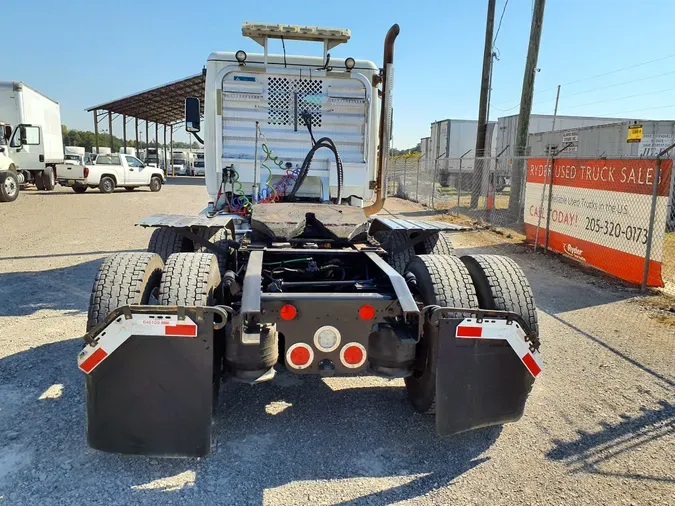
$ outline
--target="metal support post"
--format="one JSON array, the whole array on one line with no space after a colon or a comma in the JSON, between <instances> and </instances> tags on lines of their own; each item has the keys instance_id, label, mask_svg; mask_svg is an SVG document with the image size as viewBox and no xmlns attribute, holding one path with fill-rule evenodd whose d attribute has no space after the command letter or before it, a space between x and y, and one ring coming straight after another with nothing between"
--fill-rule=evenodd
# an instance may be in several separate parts
<instances>
[{"instance_id":1,"label":"metal support post","mask_svg":"<svg viewBox=\"0 0 675 506\"><path fill-rule=\"evenodd\" d=\"M123 117L123 146L125 154L127 153L127 140L126 136L127 130L127 121L126 114L123 114L122 119Z\"/></svg>"},{"instance_id":2,"label":"metal support post","mask_svg":"<svg viewBox=\"0 0 675 506\"><path fill-rule=\"evenodd\" d=\"M114 148L113 139L113 123L112 112L108 110L109 128L109 139L111 152L112 152Z\"/></svg>"},{"instance_id":3,"label":"metal support post","mask_svg":"<svg viewBox=\"0 0 675 506\"><path fill-rule=\"evenodd\" d=\"M140 153L139 138L139 124L137 116L135 119L135 145L137 152L137 156L141 159ZM145 160L140 160L143 161Z\"/></svg>"},{"instance_id":4,"label":"metal support post","mask_svg":"<svg viewBox=\"0 0 675 506\"><path fill-rule=\"evenodd\" d=\"M457 215L459 215L459 210L461 206L461 202L462 180L462 165L463 159L466 155L472 151L472 149L468 149L464 154L460 156L459 163L459 178L458 185L457 190L458 188L457 209Z\"/></svg>"},{"instance_id":5,"label":"metal support post","mask_svg":"<svg viewBox=\"0 0 675 506\"><path fill-rule=\"evenodd\" d=\"M643 272L643 277L641 287L641 291L645 292L647 285L649 270L649 264L651 255L656 208L658 193L658 188L661 177L661 173L662 157L675 147L675 142L660 152L657 156L655 175L652 190L651 208L647 238L645 258Z\"/></svg>"},{"instance_id":6,"label":"metal support post","mask_svg":"<svg viewBox=\"0 0 675 506\"><path fill-rule=\"evenodd\" d=\"M94 123L95 143L96 153L97 155L99 151L99 147L98 126L98 111L94 109L93 114L94 119Z\"/></svg>"},{"instance_id":7,"label":"metal support post","mask_svg":"<svg viewBox=\"0 0 675 506\"><path fill-rule=\"evenodd\" d=\"M547 180L547 175L546 168L545 166L544 178L544 182L542 186L542 192L538 214L538 222L535 237L534 252L536 252L538 244L539 232L540 227L541 223L541 212L543 205ZM560 85L558 85L557 90L554 112L552 123L551 133L555 132L555 128L560 92ZM549 162L547 164L548 166L552 158L552 154L549 148L549 153L547 153ZM548 225L547 228L547 235L546 233L547 241L548 244ZM552 170L551 172L551 182L553 177ZM551 187L549 191L552 190L552 182ZM550 197L549 200L550 203Z\"/></svg>"},{"instance_id":8,"label":"metal support post","mask_svg":"<svg viewBox=\"0 0 675 506\"><path fill-rule=\"evenodd\" d=\"M172 124L170 131L170 158L173 162L173 133L174 129ZM176 175L174 174L173 163L171 163L169 167L171 168L171 176L172 176ZM168 173L168 168L166 172Z\"/></svg>"},{"instance_id":9,"label":"metal support post","mask_svg":"<svg viewBox=\"0 0 675 506\"><path fill-rule=\"evenodd\" d=\"M164 124L163 133L163 154L166 161L167 157L167 134L166 136L167 130L167 126L168 125ZM169 172L165 168L165 174ZM170 164L172 165L172 159Z\"/></svg>"}]
</instances>

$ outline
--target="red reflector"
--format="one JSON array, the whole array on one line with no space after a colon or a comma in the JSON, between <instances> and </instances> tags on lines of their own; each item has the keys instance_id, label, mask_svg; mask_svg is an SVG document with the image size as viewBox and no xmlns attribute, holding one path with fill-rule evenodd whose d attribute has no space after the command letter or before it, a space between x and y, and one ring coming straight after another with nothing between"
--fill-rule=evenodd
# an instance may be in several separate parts
<instances>
[{"instance_id":1,"label":"red reflector","mask_svg":"<svg viewBox=\"0 0 675 506\"><path fill-rule=\"evenodd\" d=\"M456 337L473 337L480 338L482 335L482 327L472 326L457 326Z\"/></svg>"},{"instance_id":2,"label":"red reflector","mask_svg":"<svg viewBox=\"0 0 675 506\"><path fill-rule=\"evenodd\" d=\"M84 178L88 178L89 172L89 168L85 167L83 172Z\"/></svg>"},{"instance_id":3,"label":"red reflector","mask_svg":"<svg viewBox=\"0 0 675 506\"><path fill-rule=\"evenodd\" d=\"M297 313L296 309L293 305L289 304L285 304L280 310L280 316L282 319L287 321L292 320L296 317Z\"/></svg>"},{"instance_id":4,"label":"red reflector","mask_svg":"<svg viewBox=\"0 0 675 506\"><path fill-rule=\"evenodd\" d=\"M172 325L164 327L165 331L165 335L184 336L196 336L197 332L197 328L195 325L185 324L180 324L178 325Z\"/></svg>"},{"instance_id":5,"label":"red reflector","mask_svg":"<svg viewBox=\"0 0 675 506\"><path fill-rule=\"evenodd\" d=\"M290 358L291 362L297 366L303 366L307 364L310 360L310 351L306 347L298 346L292 350L290 354Z\"/></svg>"},{"instance_id":6,"label":"red reflector","mask_svg":"<svg viewBox=\"0 0 675 506\"><path fill-rule=\"evenodd\" d=\"M344 351L344 361L348 364L353 365L358 364L362 362L364 357L362 349L356 346L347 346Z\"/></svg>"},{"instance_id":7,"label":"red reflector","mask_svg":"<svg viewBox=\"0 0 675 506\"><path fill-rule=\"evenodd\" d=\"M95 351L80 365L80 369L86 373L91 372L103 359L107 357L107 352L101 348L100 348Z\"/></svg>"},{"instance_id":8,"label":"red reflector","mask_svg":"<svg viewBox=\"0 0 675 506\"><path fill-rule=\"evenodd\" d=\"M359 317L363 320L371 320L375 315L375 310L373 306L369 305L364 305L360 307L359 312Z\"/></svg>"},{"instance_id":9,"label":"red reflector","mask_svg":"<svg viewBox=\"0 0 675 506\"><path fill-rule=\"evenodd\" d=\"M527 353L522 357L523 363L528 369L535 378L541 371L541 369L534 359L531 354Z\"/></svg>"}]
</instances>

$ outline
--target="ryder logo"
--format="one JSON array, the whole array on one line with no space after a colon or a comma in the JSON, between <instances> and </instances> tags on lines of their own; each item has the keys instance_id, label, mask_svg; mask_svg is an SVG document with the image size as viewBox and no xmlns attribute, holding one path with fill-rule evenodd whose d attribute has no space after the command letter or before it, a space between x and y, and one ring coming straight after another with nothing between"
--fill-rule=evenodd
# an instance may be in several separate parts
<instances>
[{"instance_id":1,"label":"ryder logo","mask_svg":"<svg viewBox=\"0 0 675 506\"><path fill-rule=\"evenodd\" d=\"M564 252L568 255L576 259L581 261L586 262L585 258L583 256L583 250L568 243L564 243L563 246Z\"/></svg>"}]
</instances>

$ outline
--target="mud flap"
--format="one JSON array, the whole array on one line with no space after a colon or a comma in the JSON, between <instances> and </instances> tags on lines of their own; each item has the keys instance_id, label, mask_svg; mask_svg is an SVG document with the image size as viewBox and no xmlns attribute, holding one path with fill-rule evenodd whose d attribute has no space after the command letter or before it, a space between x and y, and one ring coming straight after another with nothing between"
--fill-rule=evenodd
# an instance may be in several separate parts
<instances>
[{"instance_id":1,"label":"mud flap","mask_svg":"<svg viewBox=\"0 0 675 506\"><path fill-rule=\"evenodd\" d=\"M157 456L202 457L210 452L211 438L213 349L213 314L208 312L197 315L193 308L186 308L186 319L179 319L174 315L151 314L119 316L111 321L99 331L96 347L86 346L80 356L80 368L86 373L87 435L89 446L107 452ZM126 338L123 333L124 325L127 330Z\"/></svg>"},{"instance_id":2,"label":"mud flap","mask_svg":"<svg viewBox=\"0 0 675 506\"><path fill-rule=\"evenodd\" d=\"M457 327L464 319L439 319L439 350L436 380L436 431L439 436L446 436L482 427L501 424L518 420L523 414L525 403L535 379L508 343L503 340L481 339L461 339L456 337Z\"/></svg>"}]
</instances>

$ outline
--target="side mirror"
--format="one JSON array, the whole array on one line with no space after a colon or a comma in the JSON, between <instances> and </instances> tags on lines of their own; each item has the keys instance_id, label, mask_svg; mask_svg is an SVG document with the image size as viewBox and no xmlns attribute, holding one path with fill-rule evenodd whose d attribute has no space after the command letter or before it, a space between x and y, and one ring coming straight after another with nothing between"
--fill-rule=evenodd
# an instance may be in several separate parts
<instances>
[{"instance_id":1,"label":"side mirror","mask_svg":"<svg viewBox=\"0 0 675 506\"><path fill-rule=\"evenodd\" d=\"M5 125L4 128L4 137L7 142L10 138L12 133L12 127L8 125Z\"/></svg>"},{"instance_id":2,"label":"side mirror","mask_svg":"<svg viewBox=\"0 0 675 506\"><path fill-rule=\"evenodd\" d=\"M28 144L27 143L27 135L26 128L22 126L19 129L19 138L22 145Z\"/></svg>"},{"instance_id":3,"label":"side mirror","mask_svg":"<svg viewBox=\"0 0 675 506\"><path fill-rule=\"evenodd\" d=\"M187 97L185 101L185 123L186 131L191 133L195 133L200 131L200 100L196 97Z\"/></svg>"}]
</instances>

